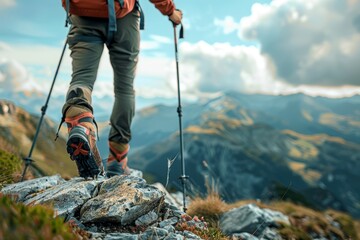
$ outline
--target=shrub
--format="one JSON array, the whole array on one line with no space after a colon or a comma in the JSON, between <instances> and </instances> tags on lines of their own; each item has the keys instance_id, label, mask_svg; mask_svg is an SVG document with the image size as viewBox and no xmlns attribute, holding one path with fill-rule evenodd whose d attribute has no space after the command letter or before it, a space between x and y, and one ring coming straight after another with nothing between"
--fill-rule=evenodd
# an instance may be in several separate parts
<instances>
[{"instance_id":1,"label":"shrub","mask_svg":"<svg viewBox=\"0 0 360 240\"><path fill-rule=\"evenodd\" d=\"M71 239L88 239L88 236L74 226L70 227L62 218L54 218L54 211L48 207L37 205L38 206L29 207L22 204L16 203L8 197L0 196L0 215L1 219L0 224L0 239L45 239L43 240L52 239L62 239L66 240Z\"/></svg>"},{"instance_id":2,"label":"shrub","mask_svg":"<svg viewBox=\"0 0 360 240\"><path fill-rule=\"evenodd\" d=\"M4 184L12 183L20 174L21 166L22 162L20 158L14 154L8 152L1 149L0 150L0 189L2 188Z\"/></svg>"},{"instance_id":3,"label":"shrub","mask_svg":"<svg viewBox=\"0 0 360 240\"><path fill-rule=\"evenodd\" d=\"M341 228L344 233L344 234L347 239L358 239L358 235L356 230L357 228L355 221L352 218L352 217L346 214L337 211L331 210L329 210L325 213L327 214L335 221L339 223Z\"/></svg>"},{"instance_id":4,"label":"shrub","mask_svg":"<svg viewBox=\"0 0 360 240\"><path fill-rule=\"evenodd\" d=\"M203 239L218 239L224 240L229 238L224 235L221 231L219 227L219 219L221 215L229 209L229 205L224 202L220 197L216 191L211 191L206 198L197 197L193 199L188 207L187 213L191 216L193 216L195 220L200 219L196 216L199 216L202 221L206 221L207 227L206 229L200 230L193 228L193 226L189 226L187 222L178 225L177 227L183 230L187 230L192 232L199 236Z\"/></svg>"},{"instance_id":5,"label":"shrub","mask_svg":"<svg viewBox=\"0 0 360 240\"><path fill-rule=\"evenodd\" d=\"M196 216L192 217L186 214L182 216L180 220L177 224L175 228L179 231L189 231L202 238L202 239L209 240L215 239L220 240L225 240L230 239L224 235L218 227L208 227L208 225L204 218L199 218Z\"/></svg>"},{"instance_id":6,"label":"shrub","mask_svg":"<svg viewBox=\"0 0 360 240\"><path fill-rule=\"evenodd\" d=\"M205 219L209 224L209 226L216 226L219 219L221 215L229 209L228 205L224 202L223 202L218 194L214 192L213 192L206 196L208 197L203 199L199 197L196 198L192 200L190 205L189 205L187 213L192 216L195 216L204 217Z\"/></svg>"}]
</instances>

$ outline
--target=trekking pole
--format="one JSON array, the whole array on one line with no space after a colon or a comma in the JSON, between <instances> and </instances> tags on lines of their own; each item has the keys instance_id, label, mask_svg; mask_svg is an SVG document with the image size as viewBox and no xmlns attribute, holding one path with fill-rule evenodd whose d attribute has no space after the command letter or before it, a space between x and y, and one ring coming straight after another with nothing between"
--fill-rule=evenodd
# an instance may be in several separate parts
<instances>
[{"instance_id":1,"label":"trekking pole","mask_svg":"<svg viewBox=\"0 0 360 240\"><path fill-rule=\"evenodd\" d=\"M184 150L183 138L182 123L182 108L181 104L180 85L179 69L178 50L178 46L176 30L176 24L173 23L174 33L175 58L176 62L177 79L178 99L178 106L177 111L179 119L179 125L180 145L180 155L182 171L182 175L178 178L181 180L183 189L183 209L185 213L187 209L186 204L186 181L188 178L185 173L185 169ZM183 27L181 24L180 34L180 38L183 38Z\"/></svg>"},{"instance_id":2,"label":"trekking pole","mask_svg":"<svg viewBox=\"0 0 360 240\"><path fill-rule=\"evenodd\" d=\"M27 170L30 165L31 167L32 162L34 162L35 161L31 159L33 151L35 147L36 142L38 137L39 131L40 133L40 128L42 124L44 116L45 116L48 105L55 82L59 71L60 67L66 48L68 42L67 37L61 54L61 55L55 74L53 79L51 87L49 92L44 106L42 106L41 111L41 116L39 120L31 147L29 153L27 157L23 159L25 162L25 167L22 174L21 181L22 182L23 181Z\"/></svg>"}]
</instances>

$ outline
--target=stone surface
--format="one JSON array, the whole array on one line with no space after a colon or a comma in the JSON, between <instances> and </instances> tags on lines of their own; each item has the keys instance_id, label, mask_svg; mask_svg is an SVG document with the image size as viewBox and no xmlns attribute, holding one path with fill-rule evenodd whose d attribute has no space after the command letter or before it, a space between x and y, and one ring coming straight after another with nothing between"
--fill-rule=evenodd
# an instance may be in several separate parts
<instances>
[{"instance_id":1,"label":"stone surface","mask_svg":"<svg viewBox=\"0 0 360 240\"><path fill-rule=\"evenodd\" d=\"M102 233L98 233L92 232L91 235L91 240L103 240L105 238L106 234Z\"/></svg>"},{"instance_id":2,"label":"stone surface","mask_svg":"<svg viewBox=\"0 0 360 240\"><path fill-rule=\"evenodd\" d=\"M177 217L174 217L167 219L159 223L159 227L163 228L163 227L171 225L175 225L178 221L179 223L179 218Z\"/></svg>"},{"instance_id":3,"label":"stone surface","mask_svg":"<svg viewBox=\"0 0 360 240\"><path fill-rule=\"evenodd\" d=\"M31 194L46 190L47 189L51 187L65 182L66 181L59 176L61 175L54 175L54 176L38 178L14 184L9 185L0 190L5 195L12 195L16 196L16 200L20 202L22 202L25 198Z\"/></svg>"},{"instance_id":4,"label":"stone surface","mask_svg":"<svg viewBox=\"0 0 360 240\"><path fill-rule=\"evenodd\" d=\"M189 240L192 239L196 240L200 240L202 239L198 236L189 231L185 230L185 231L179 233L182 235L186 238L185 239ZM176 232L178 233L180 232Z\"/></svg>"},{"instance_id":5,"label":"stone surface","mask_svg":"<svg viewBox=\"0 0 360 240\"><path fill-rule=\"evenodd\" d=\"M127 175L122 176L116 176L109 179L101 178L91 181L87 181L82 178L76 178L66 181L59 176L46 177L14 184L10 185L3 189L3 194L14 194L19 196L19 200L28 205L49 205L53 207L55 211L55 215L64 217L66 222L68 221L91 234L91 240L106 240L127 239L131 240L140 239L164 239L169 240L192 239L202 239L188 231L176 231L174 226L178 223L184 221L195 228L203 229L204 223L190 217L185 217L184 213L175 206L165 202L166 189L160 190L154 186L148 185L144 179L135 176ZM134 231L144 231L139 234L133 234Z\"/></svg>"},{"instance_id":6,"label":"stone surface","mask_svg":"<svg viewBox=\"0 0 360 240\"><path fill-rule=\"evenodd\" d=\"M233 234L231 238L231 240L259 240L259 238L258 238L253 235L249 233L236 233L238 234Z\"/></svg>"},{"instance_id":7,"label":"stone surface","mask_svg":"<svg viewBox=\"0 0 360 240\"><path fill-rule=\"evenodd\" d=\"M282 240L282 238L280 234L278 233L276 229L267 227L262 233L259 237L261 240Z\"/></svg>"},{"instance_id":8,"label":"stone surface","mask_svg":"<svg viewBox=\"0 0 360 240\"><path fill-rule=\"evenodd\" d=\"M220 228L225 234L230 235L237 233L241 233L245 232L250 233L257 237L263 234L264 230L268 227L277 226L277 222L283 222L286 224L291 225L287 217L281 213L266 209L264 210L252 204L248 204L239 208L233 209L228 212L223 214L220 219Z\"/></svg>"},{"instance_id":9,"label":"stone surface","mask_svg":"<svg viewBox=\"0 0 360 240\"><path fill-rule=\"evenodd\" d=\"M143 240L154 239L159 240L163 239L169 235L169 232L164 229L160 228L152 227L150 229L149 227L146 231L139 235L139 240Z\"/></svg>"},{"instance_id":10,"label":"stone surface","mask_svg":"<svg viewBox=\"0 0 360 240\"><path fill-rule=\"evenodd\" d=\"M151 185L154 186L160 190L166 193L165 198L165 202L173 206L177 209L179 210L183 208L182 204L182 193L180 193L181 195L181 197L180 200L178 196L180 196L179 194L171 194L167 192L165 186L160 183L155 183Z\"/></svg>"},{"instance_id":11,"label":"stone surface","mask_svg":"<svg viewBox=\"0 0 360 240\"><path fill-rule=\"evenodd\" d=\"M161 203L165 194L154 187L146 184L146 182L142 179L130 176L117 176L111 178L103 183L100 189L98 196L95 197L86 202L81 209L81 221L85 222L108 222L121 223L121 225L126 225L134 222L140 217L157 208Z\"/></svg>"},{"instance_id":12,"label":"stone surface","mask_svg":"<svg viewBox=\"0 0 360 240\"><path fill-rule=\"evenodd\" d=\"M159 216L158 216L156 212L152 211L148 213L147 214L140 217L135 221L135 225L138 226L148 226L156 222L157 221Z\"/></svg>"},{"instance_id":13,"label":"stone surface","mask_svg":"<svg viewBox=\"0 0 360 240\"><path fill-rule=\"evenodd\" d=\"M123 233L110 233L112 234L107 234L104 239L105 240L138 240L138 236L137 234Z\"/></svg>"},{"instance_id":14,"label":"stone surface","mask_svg":"<svg viewBox=\"0 0 360 240\"><path fill-rule=\"evenodd\" d=\"M142 171L130 168L130 174L128 175L133 176L139 178L143 178L143 174Z\"/></svg>"},{"instance_id":15,"label":"stone surface","mask_svg":"<svg viewBox=\"0 0 360 240\"><path fill-rule=\"evenodd\" d=\"M102 182L102 180L98 180L86 181L82 178L74 178L69 181L63 183L59 185L54 186L46 191L41 192L24 201L24 204L29 205L44 204L48 204L52 206L55 211L55 215L65 217L72 216L76 210L80 209L83 204L91 198L94 191L98 184Z\"/></svg>"},{"instance_id":16,"label":"stone surface","mask_svg":"<svg viewBox=\"0 0 360 240\"><path fill-rule=\"evenodd\" d=\"M184 240L185 238L185 237L179 234L174 233L170 233L167 237L164 238L164 240Z\"/></svg>"},{"instance_id":17,"label":"stone surface","mask_svg":"<svg viewBox=\"0 0 360 240\"><path fill-rule=\"evenodd\" d=\"M162 227L170 233L175 233L175 227L171 225L165 225L167 226Z\"/></svg>"}]
</instances>

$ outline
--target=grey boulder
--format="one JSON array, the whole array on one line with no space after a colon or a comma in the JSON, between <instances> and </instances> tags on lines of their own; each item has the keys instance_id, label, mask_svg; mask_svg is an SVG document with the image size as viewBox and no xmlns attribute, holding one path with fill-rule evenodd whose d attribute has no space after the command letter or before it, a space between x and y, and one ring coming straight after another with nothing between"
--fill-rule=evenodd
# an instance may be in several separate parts
<instances>
[{"instance_id":1,"label":"grey boulder","mask_svg":"<svg viewBox=\"0 0 360 240\"><path fill-rule=\"evenodd\" d=\"M279 212L266 209L261 209L253 204L249 204L239 208L233 209L230 211L223 214L220 219L220 227L223 232L228 235L232 235L238 233L242 233L244 232L249 233L257 237L262 236L262 238L266 239L266 231L267 227L277 227L278 222L282 222L286 224L290 225L288 217Z\"/></svg>"},{"instance_id":2,"label":"grey boulder","mask_svg":"<svg viewBox=\"0 0 360 240\"><path fill-rule=\"evenodd\" d=\"M81 221L85 223L90 222L108 222L119 223L122 225L126 225L134 222L141 216L145 215L159 206L164 201L163 199L165 194L156 188L149 185L143 179L132 176L116 176L107 180L103 183L97 196L91 199L84 204L80 211Z\"/></svg>"},{"instance_id":3,"label":"grey boulder","mask_svg":"<svg viewBox=\"0 0 360 240\"><path fill-rule=\"evenodd\" d=\"M74 178L69 181L63 183L59 185L54 186L51 188L37 194L25 200L24 204L28 205L47 204L51 205L55 211L55 215L63 217L73 216L74 212L79 209L80 209L83 204L91 198L97 186L102 180L83 181L83 178Z\"/></svg>"},{"instance_id":4,"label":"grey boulder","mask_svg":"<svg viewBox=\"0 0 360 240\"><path fill-rule=\"evenodd\" d=\"M30 195L31 194L46 190L47 189L51 187L65 182L65 180L58 175L54 175L54 176L45 177L29 180L22 182L14 184L9 185L1 189L1 192L5 195L16 196L16 200L20 202L24 201L26 197Z\"/></svg>"}]
</instances>

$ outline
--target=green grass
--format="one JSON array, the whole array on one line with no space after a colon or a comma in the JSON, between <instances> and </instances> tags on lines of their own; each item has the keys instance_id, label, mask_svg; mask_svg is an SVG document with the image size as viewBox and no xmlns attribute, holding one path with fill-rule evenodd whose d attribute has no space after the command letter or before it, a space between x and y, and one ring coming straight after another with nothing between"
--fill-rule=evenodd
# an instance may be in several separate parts
<instances>
[{"instance_id":1,"label":"green grass","mask_svg":"<svg viewBox=\"0 0 360 240\"><path fill-rule=\"evenodd\" d=\"M13 183L15 179L19 177L21 169L22 160L19 157L12 153L10 153L4 150L0 149L0 189L6 184Z\"/></svg>"},{"instance_id":2,"label":"green grass","mask_svg":"<svg viewBox=\"0 0 360 240\"><path fill-rule=\"evenodd\" d=\"M29 207L22 204L16 203L8 197L0 196L0 239L40 239L38 240L57 239L69 240L76 239L89 239L89 236L84 232L65 223L62 218L54 218L54 212L50 207L40 206L40 205Z\"/></svg>"}]
</instances>

